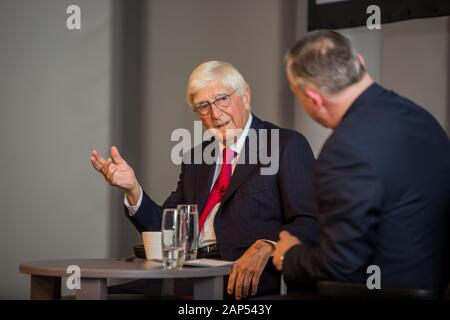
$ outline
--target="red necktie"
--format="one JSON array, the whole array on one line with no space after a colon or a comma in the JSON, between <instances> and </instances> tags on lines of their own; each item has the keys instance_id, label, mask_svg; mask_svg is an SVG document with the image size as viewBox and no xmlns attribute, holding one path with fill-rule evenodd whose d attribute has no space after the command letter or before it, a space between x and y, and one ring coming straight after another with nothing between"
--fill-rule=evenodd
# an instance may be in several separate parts
<instances>
[{"instance_id":1,"label":"red necktie","mask_svg":"<svg viewBox=\"0 0 450 320\"><path fill-rule=\"evenodd\" d=\"M237 153L229 148L225 148L222 155L223 159L221 170L219 175L213 187L208 196L206 204L200 216L199 223L199 234L201 233L204 223L206 219L211 211L221 200L226 191L231 179L232 169L231 163L236 154Z\"/></svg>"}]
</instances>

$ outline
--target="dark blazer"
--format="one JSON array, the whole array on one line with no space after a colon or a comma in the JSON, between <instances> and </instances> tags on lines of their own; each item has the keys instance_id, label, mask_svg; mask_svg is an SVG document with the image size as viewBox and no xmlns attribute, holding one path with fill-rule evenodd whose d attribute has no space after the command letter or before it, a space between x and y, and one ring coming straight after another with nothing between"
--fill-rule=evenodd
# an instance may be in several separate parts
<instances>
[{"instance_id":1,"label":"dark blazer","mask_svg":"<svg viewBox=\"0 0 450 320\"><path fill-rule=\"evenodd\" d=\"M279 171L273 175L261 175L260 170L264 165L259 162L253 165L248 162L237 164L229 186L222 200L214 221L215 232L221 258L225 260L236 260L258 239L278 240L278 235L281 230L288 230L299 237L304 243L315 244L318 240L318 226L315 213L312 186L312 176L314 157L307 140L300 133L287 129L280 128L268 122L264 122L254 116L250 127L256 130L265 129L279 129ZM187 164L186 160L182 165L180 177L175 191L167 198L162 207L158 205L145 193L139 210L131 217L126 214L140 232L148 230L160 230L161 226L162 208L174 207L182 203L197 203L199 212L203 210L211 187L216 164ZM258 294L274 293L279 292L281 274L277 272L269 262L260 280ZM247 161L249 156L249 137L247 136L244 147ZM265 147L264 154L271 154L271 145L270 141ZM203 149L213 141L208 141L199 146ZM192 158L195 151L186 156ZM258 153L262 152L258 142Z\"/></svg>"},{"instance_id":2,"label":"dark blazer","mask_svg":"<svg viewBox=\"0 0 450 320\"><path fill-rule=\"evenodd\" d=\"M315 165L314 184L320 231L320 246L301 245L291 248L285 255L283 273L289 285L307 282L314 279L328 279L341 281L365 283L370 275L366 272L369 265L379 265L381 273L381 287L388 286L411 288L439 289L446 284L447 259L450 254L448 246L450 203L450 144L447 135L431 115L421 107L391 91L386 90L377 84L373 84L356 99L340 123L326 142Z\"/></svg>"}]
</instances>

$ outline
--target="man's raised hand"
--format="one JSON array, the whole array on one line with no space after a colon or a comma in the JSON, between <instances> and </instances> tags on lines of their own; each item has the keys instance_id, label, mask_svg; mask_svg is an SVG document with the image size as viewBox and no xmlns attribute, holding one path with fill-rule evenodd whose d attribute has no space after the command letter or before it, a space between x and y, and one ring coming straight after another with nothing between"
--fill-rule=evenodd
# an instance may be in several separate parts
<instances>
[{"instance_id":1,"label":"man's raised hand","mask_svg":"<svg viewBox=\"0 0 450 320\"><path fill-rule=\"evenodd\" d=\"M92 151L91 158L91 162L94 168L102 174L104 178L110 185L119 187L124 190L129 201L132 205L136 204L140 195L140 187L133 170L121 156L117 147L113 146L111 148L111 158L105 159L94 150Z\"/></svg>"}]
</instances>

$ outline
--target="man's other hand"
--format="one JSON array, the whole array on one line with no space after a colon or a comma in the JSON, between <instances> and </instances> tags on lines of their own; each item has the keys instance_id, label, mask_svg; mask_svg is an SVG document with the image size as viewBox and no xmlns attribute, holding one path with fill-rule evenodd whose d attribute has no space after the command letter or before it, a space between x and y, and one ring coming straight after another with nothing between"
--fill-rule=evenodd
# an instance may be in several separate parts
<instances>
[{"instance_id":1,"label":"man's other hand","mask_svg":"<svg viewBox=\"0 0 450 320\"><path fill-rule=\"evenodd\" d=\"M276 248L273 254L273 257L272 262L276 269L280 271L282 270L283 262L285 253L292 247L298 244L301 244L301 241L296 237L291 234L287 231L281 231L279 235L280 240L276 243Z\"/></svg>"}]
</instances>

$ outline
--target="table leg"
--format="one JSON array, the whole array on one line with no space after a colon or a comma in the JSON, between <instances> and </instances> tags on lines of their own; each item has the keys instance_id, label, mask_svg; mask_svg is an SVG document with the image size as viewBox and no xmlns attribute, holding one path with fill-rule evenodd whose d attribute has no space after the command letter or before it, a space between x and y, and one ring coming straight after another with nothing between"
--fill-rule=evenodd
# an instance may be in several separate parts
<instances>
[{"instance_id":1,"label":"table leg","mask_svg":"<svg viewBox=\"0 0 450 320\"><path fill-rule=\"evenodd\" d=\"M158 298L163 297L172 297L174 294L174 279L150 279L145 281L145 287L144 294L146 299Z\"/></svg>"},{"instance_id":2,"label":"table leg","mask_svg":"<svg viewBox=\"0 0 450 320\"><path fill-rule=\"evenodd\" d=\"M101 279L81 278L80 287L82 288L75 290L76 294L76 300L107 300L107 279Z\"/></svg>"},{"instance_id":3,"label":"table leg","mask_svg":"<svg viewBox=\"0 0 450 320\"><path fill-rule=\"evenodd\" d=\"M41 276L31 275L30 299L35 300L53 300L61 298L61 278L57 277Z\"/></svg>"},{"instance_id":4,"label":"table leg","mask_svg":"<svg viewBox=\"0 0 450 320\"><path fill-rule=\"evenodd\" d=\"M161 293L163 297L170 297L174 295L174 279L163 279L162 287L162 291Z\"/></svg>"},{"instance_id":5,"label":"table leg","mask_svg":"<svg viewBox=\"0 0 450 320\"><path fill-rule=\"evenodd\" d=\"M223 300L223 280L224 282L223 276L216 276L218 277L199 278L195 279L194 284L194 300Z\"/></svg>"}]
</instances>

